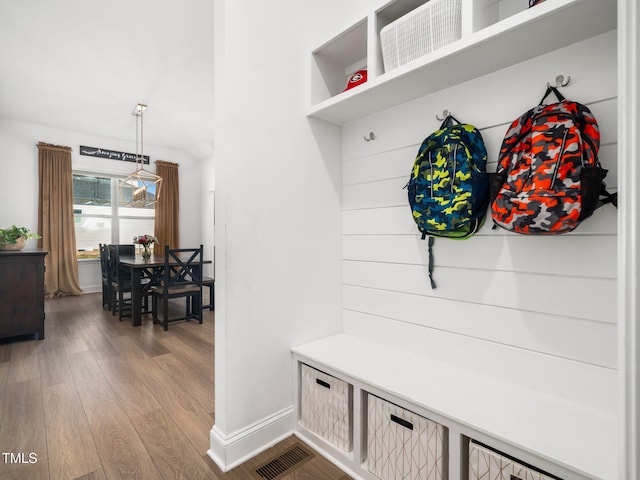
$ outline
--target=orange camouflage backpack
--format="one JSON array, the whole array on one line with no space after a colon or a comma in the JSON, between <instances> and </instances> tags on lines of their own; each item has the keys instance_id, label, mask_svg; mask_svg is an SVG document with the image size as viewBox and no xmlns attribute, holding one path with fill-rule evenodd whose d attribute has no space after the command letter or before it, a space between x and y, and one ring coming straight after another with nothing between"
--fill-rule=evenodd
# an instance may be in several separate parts
<instances>
[{"instance_id":1,"label":"orange camouflage backpack","mask_svg":"<svg viewBox=\"0 0 640 480\"><path fill-rule=\"evenodd\" d=\"M616 196L607 192L603 181L607 173L601 166L598 159L600 132L596 119L587 107L579 103L567 100L555 87L549 86L539 105L531 109L512 123L505 136L500 151L496 173L489 174L492 218L495 224L507 230L523 234L555 234L568 232L576 228L581 221L591 216L596 208L605 203L616 203ZM560 102L547 105L542 104L550 93L554 93ZM601 194L606 199L600 200Z\"/></svg>"}]
</instances>

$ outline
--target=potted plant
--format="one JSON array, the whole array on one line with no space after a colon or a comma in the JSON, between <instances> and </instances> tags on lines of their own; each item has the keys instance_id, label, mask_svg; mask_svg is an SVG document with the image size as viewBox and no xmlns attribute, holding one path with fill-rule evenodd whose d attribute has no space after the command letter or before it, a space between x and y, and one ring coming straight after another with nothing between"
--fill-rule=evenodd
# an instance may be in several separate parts
<instances>
[{"instance_id":1,"label":"potted plant","mask_svg":"<svg viewBox=\"0 0 640 480\"><path fill-rule=\"evenodd\" d=\"M28 239L33 238L39 239L42 236L31 232L27 227L18 227L13 224L10 228L0 229L0 250L22 250L25 246Z\"/></svg>"}]
</instances>

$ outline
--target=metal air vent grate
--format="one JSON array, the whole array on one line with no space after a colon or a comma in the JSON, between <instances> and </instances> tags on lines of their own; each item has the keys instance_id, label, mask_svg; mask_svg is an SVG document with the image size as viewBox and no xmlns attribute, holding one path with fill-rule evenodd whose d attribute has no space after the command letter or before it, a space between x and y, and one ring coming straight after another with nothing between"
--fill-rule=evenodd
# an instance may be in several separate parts
<instances>
[{"instance_id":1,"label":"metal air vent grate","mask_svg":"<svg viewBox=\"0 0 640 480\"><path fill-rule=\"evenodd\" d=\"M313 458L313 454L312 454L300 445L297 445L269 461L257 469L258 478L266 480L273 480L278 479L287 474L295 467L299 466L303 463Z\"/></svg>"}]
</instances>

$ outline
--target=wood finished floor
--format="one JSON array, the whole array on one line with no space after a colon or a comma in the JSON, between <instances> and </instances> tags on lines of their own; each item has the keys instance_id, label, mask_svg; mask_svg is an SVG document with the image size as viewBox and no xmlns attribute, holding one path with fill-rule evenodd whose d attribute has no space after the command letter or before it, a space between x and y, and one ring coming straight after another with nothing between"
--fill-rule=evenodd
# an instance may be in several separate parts
<instances>
[{"instance_id":1,"label":"wood finished floor","mask_svg":"<svg viewBox=\"0 0 640 480\"><path fill-rule=\"evenodd\" d=\"M214 313L206 311L203 325L191 322L170 325L168 333L144 315L142 327L133 328L126 317L122 322L101 308L101 294L88 294L83 296L46 300L45 340L17 339L0 340L0 480L118 479L161 480L169 479L260 480L254 471L264 463L297 443L297 439L291 437L226 474L222 473L206 454L209 447L209 432L214 420L214 370L213 361ZM317 453L313 458L281 478L293 480L342 480L348 477Z\"/></svg>"}]
</instances>

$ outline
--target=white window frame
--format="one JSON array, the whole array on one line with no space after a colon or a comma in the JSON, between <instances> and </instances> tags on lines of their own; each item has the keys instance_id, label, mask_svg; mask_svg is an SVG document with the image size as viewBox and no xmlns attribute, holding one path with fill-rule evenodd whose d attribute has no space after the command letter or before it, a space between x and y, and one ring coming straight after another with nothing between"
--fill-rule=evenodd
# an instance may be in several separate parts
<instances>
[{"instance_id":1,"label":"white window frame","mask_svg":"<svg viewBox=\"0 0 640 480\"><path fill-rule=\"evenodd\" d=\"M119 195L118 180L123 180L127 178L126 174L109 173L81 170L72 170L72 176L85 176L103 178L108 178L112 181L110 182L111 202L111 215L92 214L92 216L99 218L111 219L111 239L110 243L115 244L120 244L120 220L125 219L134 220L141 217L125 215L119 215ZM154 215L147 218L153 220L155 227L155 212ZM79 261L86 260L96 260L96 258L79 259ZM78 251L77 239L76 241L76 251ZM74 207L75 210L75 202Z\"/></svg>"}]
</instances>

